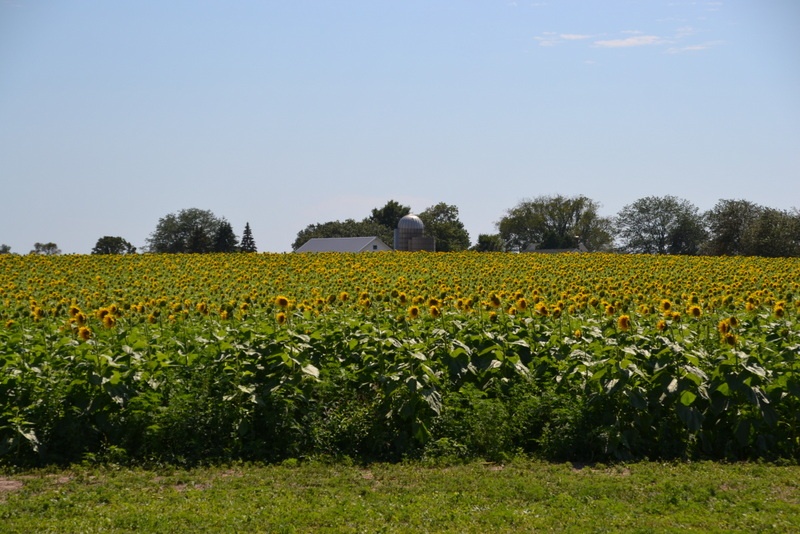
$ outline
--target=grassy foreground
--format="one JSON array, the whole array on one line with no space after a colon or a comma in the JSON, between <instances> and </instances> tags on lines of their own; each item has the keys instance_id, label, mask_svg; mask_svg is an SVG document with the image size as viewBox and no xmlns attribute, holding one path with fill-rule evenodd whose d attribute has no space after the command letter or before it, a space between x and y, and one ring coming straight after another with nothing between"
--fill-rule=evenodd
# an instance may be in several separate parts
<instances>
[{"instance_id":1,"label":"grassy foreground","mask_svg":"<svg viewBox=\"0 0 800 534\"><path fill-rule=\"evenodd\" d=\"M597 532L631 531L636 532L789 532L800 528L800 467L751 464L687 463L675 464L639 463L618 466L558 464L521 460L504 465L480 463L433 468L418 464L378 464L358 466L287 462L276 466L238 465L188 470L151 471L138 469L78 467L61 471L26 471L0 473L0 532L514 532L539 530Z\"/></svg>"}]
</instances>

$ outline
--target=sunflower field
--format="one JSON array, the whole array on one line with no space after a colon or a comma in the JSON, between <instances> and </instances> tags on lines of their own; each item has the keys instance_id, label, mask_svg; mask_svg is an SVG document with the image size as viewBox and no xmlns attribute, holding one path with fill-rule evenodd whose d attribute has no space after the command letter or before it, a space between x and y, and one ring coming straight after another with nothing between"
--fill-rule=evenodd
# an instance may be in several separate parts
<instances>
[{"instance_id":1,"label":"sunflower field","mask_svg":"<svg viewBox=\"0 0 800 534\"><path fill-rule=\"evenodd\" d=\"M436 457L501 459L516 454L595 461L622 459L800 459L800 259L584 254L466 253L124 255L120 256L0 256L0 464L25 465L86 461L194 463L236 459L269 461L318 456L376 460Z\"/></svg>"}]
</instances>

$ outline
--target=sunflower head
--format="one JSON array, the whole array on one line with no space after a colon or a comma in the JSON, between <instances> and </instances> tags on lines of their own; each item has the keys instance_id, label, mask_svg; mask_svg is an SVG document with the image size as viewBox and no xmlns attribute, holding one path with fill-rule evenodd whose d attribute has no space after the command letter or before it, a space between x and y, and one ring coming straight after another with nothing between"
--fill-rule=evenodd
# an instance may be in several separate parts
<instances>
[{"instance_id":1,"label":"sunflower head","mask_svg":"<svg viewBox=\"0 0 800 534\"><path fill-rule=\"evenodd\" d=\"M620 315L617 321L617 325L620 330L624 331L628 331L631 326L631 318L627 315Z\"/></svg>"},{"instance_id":2,"label":"sunflower head","mask_svg":"<svg viewBox=\"0 0 800 534\"><path fill-rule=\"evenodd\" d=\"M78 329L78 336L81 340L86 341L90 339L92 335L92 334L91 330L87 327L83 326Z\"/></svg>"}]
</instances>

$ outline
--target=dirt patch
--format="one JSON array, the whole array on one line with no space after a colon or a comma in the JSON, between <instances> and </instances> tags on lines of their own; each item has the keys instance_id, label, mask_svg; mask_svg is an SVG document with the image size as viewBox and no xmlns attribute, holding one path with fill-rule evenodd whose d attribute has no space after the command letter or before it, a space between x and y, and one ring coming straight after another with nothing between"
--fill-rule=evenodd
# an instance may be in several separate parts
<instances>
[{"instance_id":1,"label":"dirt patch","mask_svg":"<svg viewBox=\"0 0 800 534\"><path fill-rule=\"evenodd\" d=\"M6 495L13 492L18 491L22 489L24 485L22 481L16 480L0 477L0 502L6 502Z\"/></svg>"},{"instance_id":2,"label":"dirt patch","mask_svg":"<svg viewBox=\"0 0 800 534\"><path fill-rule=\"evenodd\" d=\"M20 490L23 486L23 482L16 480L9 479L5 478L0 478L0 493L16 491Z\"/></svg>"}]
</instances>

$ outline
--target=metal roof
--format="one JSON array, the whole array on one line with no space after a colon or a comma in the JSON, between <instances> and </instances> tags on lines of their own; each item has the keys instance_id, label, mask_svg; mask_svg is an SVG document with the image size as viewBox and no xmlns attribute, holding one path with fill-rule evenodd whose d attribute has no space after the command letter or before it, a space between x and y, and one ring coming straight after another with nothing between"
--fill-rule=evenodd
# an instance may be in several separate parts
<instances>
[{"instance_id":1,"label":"metal roof","mask_svg":"<svg viewBox=\"0 0 800 534\"><path fill-rule=\"evenodd\" d=\"M398 229L404 230L405 229L412 229L422 231L424 230L424 224L422 220L416 215L412 214L407 214L399 220L398 225Z\"/></svg>"},{"instance_id":2,"label":"metal roof","mask_svg":"<svg viewBox=\"0 0 800 534\"><path fill-rule=\"evenodd\" d=\"M303 252L361 252L384 251L391 251L392 249L379 238L375 236L369 237L324 238L312 238L294 251L298 253Z\"/></svg>"}]
</instances>

